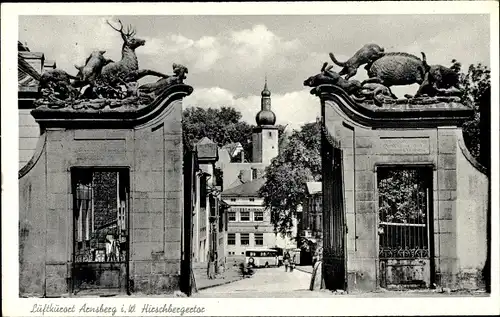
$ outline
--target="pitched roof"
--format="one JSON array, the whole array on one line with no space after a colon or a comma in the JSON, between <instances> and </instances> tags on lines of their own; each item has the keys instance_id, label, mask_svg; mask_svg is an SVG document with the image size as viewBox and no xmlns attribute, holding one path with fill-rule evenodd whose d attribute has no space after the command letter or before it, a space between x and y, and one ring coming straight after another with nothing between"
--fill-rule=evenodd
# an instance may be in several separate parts
<instances>
[{"instance_id":1,"label":"pitched roof","mask_svg":"<svg viewBox=\"0 0 500 317\"><path fill-rule=\"evenodd\" d=\"M264 184L265 182L265 178L261 177L249 182L240 185L229 189L222 192L221 196L242 197L258 197L259 195L258 193L260 189Z\"/></svg>"},{"instance_id":2,"label":"pitched roof","mask_svg":"<svg viewBox=\"0 0 500 317\"><path fill-rule=\"evenodd\" d=\"M321 193L322 191L322 182L307 182L306 185L308 194L312 194Z\"/></svg>"}]
</instances>

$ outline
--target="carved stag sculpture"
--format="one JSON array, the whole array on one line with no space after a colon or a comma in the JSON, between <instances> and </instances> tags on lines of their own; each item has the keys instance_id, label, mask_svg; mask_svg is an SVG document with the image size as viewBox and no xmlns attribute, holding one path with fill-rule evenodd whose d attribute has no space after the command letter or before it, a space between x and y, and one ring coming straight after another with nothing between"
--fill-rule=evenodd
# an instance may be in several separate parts
<instances>
[{"instance_id":1,"label":"carved stag sculpture","mask_svg":"<svg viewBox=\"0 0 500 317\"><path fill-rule=\"evenodd\" d=\"M335 58L334 54L330 52L329 55L332 61L337 65L344 68L339 72L339 75L346 75L345 78L347 80L356 75L358 68L362 65L366 64L370 64L384 55L385 53L383 48L376 44L366 44L360 49L349 59L345 62L340 62Z\"/></svg>"},{"instance_id":2,"label":"carved stag sculpture","mask_svg":"<svg viewBox=\"0 0 500 317\"><path fill-rule=\"evenodd\" d=\"M161 77L168 77L167 75L150 70L145 69L139 70L138 60L135 51L135 49L145 44L145 40L141 39L135 37L135 30L129 25L124 33L123 29L123 25L119 19L120 29L114 27L107 21L108 25L116 31L119 32L123 40L122 53L122 57L120 61L110 63L103 67L101 73L101 78L103 82L113 86L115 86L122 83L122 81L127 82L136 81L145 76L150 75Z\"/></svg>"}]
</instances>

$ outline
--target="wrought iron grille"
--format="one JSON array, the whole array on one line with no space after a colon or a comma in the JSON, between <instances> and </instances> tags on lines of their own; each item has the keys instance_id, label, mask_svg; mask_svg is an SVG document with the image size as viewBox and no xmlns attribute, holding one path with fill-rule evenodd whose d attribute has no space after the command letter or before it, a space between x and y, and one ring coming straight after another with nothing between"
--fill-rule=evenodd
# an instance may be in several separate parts
<instances>
[{"instance_id":1,"label":"wrought iron grille","mask_svg":"<svg viewBox=\"0 0 500 317\"><path fill-rule=\"evenodd\" d=\"M429 175L427 168L407 168L386 167L378 169L379 220L378 232L379 236L379 258L429 258L429 191L432 179Z\"/></svg>"},{"instance_id":2,"label":"wrought iron grille","mask_svg":"<svg viewBox=\"0 0 500 317\"><path fill-rule=\"evenodd\" d=\"M128 260L128 208L129 186L128 171L120 170L107 170L83 168L73 170L74 216L74 267L73 271L74 287L78 289L93 288L121 288L124 284L123 279L126 273L126 264Z\"/></svg>"}]
</instances>

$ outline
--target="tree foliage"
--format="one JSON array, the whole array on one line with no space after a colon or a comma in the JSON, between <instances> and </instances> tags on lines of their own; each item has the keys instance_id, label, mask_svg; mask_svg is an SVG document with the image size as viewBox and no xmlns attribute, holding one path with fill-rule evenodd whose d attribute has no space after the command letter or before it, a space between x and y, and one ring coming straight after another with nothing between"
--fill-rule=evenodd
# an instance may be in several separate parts
<instances>
[{"instance_id":1,"label":"tree foliage","mask_svg":"<svg viewBox=\"0 0 500 317\"><path fill-rule=\"evenodd\" d=\"M486 100L482 98L486 91L491 88L490 69L486 66L479 63L476 65L470 65L468 69L467 73L461 73L460 79L460 83L464 92L462 99L462 102L474 109L474 116L468 121L464 123L463 128L464 141L467 147L473 156L481 162L480 154L481 152L481 147L490 147L484 140L481 143L480 132L480 125L481 111L490 111L490 100ZM481 102L488 104L481 105Z\"/></svg>"},{"instance_id":2,"label":"tree foliage","mask_svg":"<svg viewBox=\"0 0 500 317\"><path fill-rule=\"evenodd\" d=\"M251 137L253 126L245 122L241 121L241 113L233 108L229 107L221 107L220 109L210 108L192 107L194 108L187 108L183 113L183 133L184 151L193 149L194 144L205 137L209 138L220 147L230 143L241 142L247 156L251 149Z\"/></svg>"},{"instance_id":3,"label":"tree foliage","mask_svg":"<svg viewBox=\"0 0 500 317\"><path fill-rule=\"evenodd\" d=\"M417 170L411 169L396 169L389 170L384 173L379 174L378 188L379 198L379 207L380 221L396 223L425 223L426 215L426 202L425 198L426 192L421 189L425 188L425 181L418 174Z\"/></svg>"},{"instance_id":4,"label":"tree foliage","mask_svg":"<svg viewBox=\"0 0 500 317\"><path fill-rule=\"evenodd\" d=\"M303 203L306 196L305 185L306 181L317 181L321 180L321 159L320 154L321 144L320 123L308 123L299 130L292 133L278 155L266 169L266 181L260 190L259 195L264 198L264 204L267 209L271 211L271 222L274 224L275 230L283 235L290 235L294 218L297 214L297 206Z\"/></svg>"},{"instance_id":5,"label":"tree foliage","mask_svg":"<svg viewBox=\"0 0 500 317\"><path fill-rule=\"evenodd\" d=\"M188 150L193 150L193 145L204 137L209 138L220 147L230 143L235 143L239 142L243 147L246 160L250 161L252 156L252 131L255 126L241 120L242 116L240 112L231 107L209 108L194 107L188 108L183 112L183 131L184 153ZM280 139L284 136L285 126L277 125Z\"/></svg>"}]
</instances>

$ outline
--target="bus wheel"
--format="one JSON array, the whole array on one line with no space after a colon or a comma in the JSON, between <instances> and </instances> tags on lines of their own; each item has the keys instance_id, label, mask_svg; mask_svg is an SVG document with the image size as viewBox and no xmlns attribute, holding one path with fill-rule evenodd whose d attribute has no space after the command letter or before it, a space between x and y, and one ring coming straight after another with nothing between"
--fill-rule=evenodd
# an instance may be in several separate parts
<instances>
[{"instance_id":1,"label":"bus wheel","mask_svg":"<svg viewBox=\"0 0 500 317\"><path fill-rule=\"evenodd\" d=\"M266 269L267 268L269 268L269 263L267 261L265 264Z\"/></svg>"}]
</instances>

